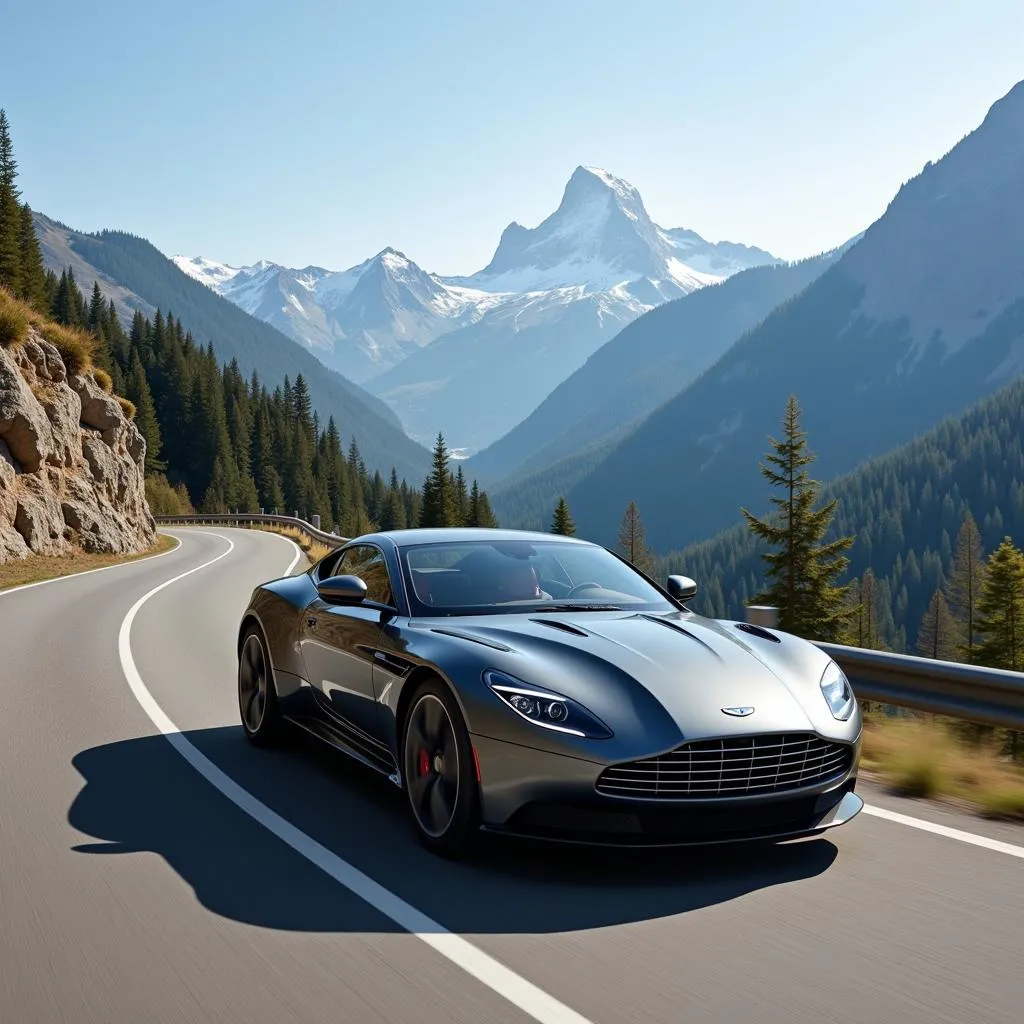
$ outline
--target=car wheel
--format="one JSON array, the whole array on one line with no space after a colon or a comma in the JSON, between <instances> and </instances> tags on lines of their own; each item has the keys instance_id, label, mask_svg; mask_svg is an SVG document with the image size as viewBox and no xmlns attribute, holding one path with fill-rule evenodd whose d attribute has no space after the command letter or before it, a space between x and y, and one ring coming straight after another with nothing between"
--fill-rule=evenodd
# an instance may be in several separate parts
<instances>
[{"instance_id":1,"label":"car wheel","mask_svg":"<svg viewBox=\"0 0 1024 1024\"><path fill-rule=\"evenodd\" d=\"M458 706L448 690L440 680L433 679L422 684L415 692L405 724L403 740L403 781L420 841L431 851L450 857L458 856L467 851L478 831L478 789L469 735Z\"/></svg>"},{"instance_id":2,"label":"car wheel","mask_svg":"<svg viewBox=\"0 0 1024 1024\"><path fill-rule=\"evenodd\" d=\"M269 746L278 739L281 731L281 722L272 670L264 638L258 627L254 625L249 627L243 640L239 656L238 681L238 696L240 716L245 735L256 746Z\"/></svg>"}]
</instances>

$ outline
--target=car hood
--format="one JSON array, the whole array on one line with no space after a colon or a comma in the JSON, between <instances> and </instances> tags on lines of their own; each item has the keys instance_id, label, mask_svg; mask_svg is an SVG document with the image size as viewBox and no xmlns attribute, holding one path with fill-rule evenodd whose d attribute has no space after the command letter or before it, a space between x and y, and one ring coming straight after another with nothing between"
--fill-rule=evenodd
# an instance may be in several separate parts
<instances>
[{"instance_id":1,"label":"car hood","mask_svg":"<svg viewBox=\"0 0 1024 1024\"><path fill-rule=\"evenodd\" d=\"M623 730L650 730L653 707L666 714L684 737L717 737L739 733L812 730L835 734L837 726L820 691L820 679L829 659L818 647L794 636L773 632L777 640L743 632L736 623L707 619L687 612L653 613L579 612L506 616L484 616L431 622L430 626L480 643L495 645L492 666L531 684L547 686L583 703L621 735ZM725 708L754 708L748 716L732 716Z\"/></svg>"}]
</instances>

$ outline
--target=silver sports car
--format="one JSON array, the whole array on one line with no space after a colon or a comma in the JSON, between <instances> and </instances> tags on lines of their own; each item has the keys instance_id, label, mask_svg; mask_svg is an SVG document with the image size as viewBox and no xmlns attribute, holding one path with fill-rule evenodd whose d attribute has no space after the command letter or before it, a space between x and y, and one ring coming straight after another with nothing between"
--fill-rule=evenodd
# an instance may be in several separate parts
<instances>
[{"instance_id":1,"label":"silver sports car","mask_svg":"<svg viewBox=\"0 0 1024 1024\"><path fill-rule=\"evenodd\" d=\"M287 720L382 773L404 790L420 841L437 852L455 855L481 830L579 842L624 845L677 845L808 836L845 823L864 806L855 791L862 718L850 684L837 664L815 645L792 635L739 622L706 619L686 609L697 585L686 577L670 576L664 589L604 547L572 538L505 530L430 529L371 534L352 540L300 575L276 580L255 588L238 634L240 714L245 733L256 745L274 741Z\"/></svg>"}]
</instances>

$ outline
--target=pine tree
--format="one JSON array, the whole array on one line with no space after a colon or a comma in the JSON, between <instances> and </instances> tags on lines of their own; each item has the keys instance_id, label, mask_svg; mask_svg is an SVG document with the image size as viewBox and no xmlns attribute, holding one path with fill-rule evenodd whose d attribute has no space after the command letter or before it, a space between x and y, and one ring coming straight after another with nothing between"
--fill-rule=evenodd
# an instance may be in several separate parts
<instances>
[{"instance_id":1,"label":"pine tree","mask_svg":"<svg viewBox=\"0 0 1024 1024\"><path fill-rule=\"evenodd\" d=\"M456 512L455 501L448 468L449 456L443 436L440 432L434 445L432 470L424 482L422 493L422 502L419 525L423 527L449 527L455 524Z\"/></svg>"},{"instance_id":2,"label":"pine tree","mask_svg":"<svg viewBox=\"0 0 1024 1024\"><path fill-rule=\"evenodd\" d=\"M917 649L921 656L944 661L955 661L957 657L957 625L949 609L945 598L941 590L935 589L918 632Z\"/></svg>"},{"instance_id":3,"label":"pine tree","mask_svg":"<svg viewBox=\"0 0 1024 1024\"><path fill-rule=\"evenodd\" d=\"M571 515L569 508L564 496L560 496L554 512L550 533L568 536L576 535L576 527Z\"/></svg>"},{"instance_id":4,"label":"pine tree","mask_svg":"<svg viewBox=\"0 0 1024 1024\"><path fill-rule=\"evenodd\" d=\"M975 663L991 667L1020 672L1024 670L1024 553L1015 547L1010 537L1006 537L988 559L982 590L978 600L976 626L982 638L975 648Z\"/></svg>"},{"instance_id":5,"label":"pine tree","mask_svg":"<svg viewBox=\"0 0 1024 1024\"><path fill-rule=\"evenodd\" d=\"M882 650L886 648L881 638L880 616L880 606L884 600L873 570L869 567L859 580L853 581L848 592L846 605L849 618L843 639L848 639L854 646L865 649Z\"/></svg>"},{"instance_id":6,"label":"pine tree","mask_svg":"<svg viewBox=\"0 0 1024 1024\"><path fill-rule=\"evenodd\" d=\"M459 465L453 481L453 499L455 515L455 521L453 525L463 526L468 525L469 509L469 502L466 483L461 464Z\"/></svg>"},{"instance_id":7,"label":"pine tree","mask_svg":"<svg viewBox=\"0 0 1024 1024\"><path fill-rule=\"evenodd\" d=\"M147 379L139 356L136 351L132 357L131 367L126 383L127 396L136 407L135 423L146 442L145 473L154 473L165 469L166 465L160 458L162 444L159 424Z\"/></svg>"},{"instance_id":8,"label":"pine tree","mask_svg":"<svg viewBox=\"0 0 1024 1024\"><path fill-rule=\"evenodd\" d=\"M654 556L645 542L645 531L637 505L631 500L627 507L619 527L618 542L618 551L635 567L648 575L652 575L655 568Z\"/></svg>"},{"instance_id":9,"label":"pine tree","mask_svg":"<svg viewBox=\"0 0 1024 1024\"><path fill-rule=\"evenodd\" d=\"M782 496L769 498L779 514L777 520L758 519L745 508L741 510L753 535L777 549L763 554L769 586L755 601L779 607L779 628L810 639L825 641L840 639L851 615L846 599L848 587L835 583L849 564L844 552L852 546L854 538L848 535L823 544L837 506L835 498L815 511L819 483L810 478L806 467L816 458L807 448L806 435L799 425L800 410L795 397L791 396L787 403L783 425L784 439L768 438L773 450L761 465L761 472L771 485L784 491Z\"/></svg>"},{"instance_id":10,"label":"pine tree","mask_svg":"<svg viewBox=\"0 0 1024 1024\"><path fill-rule=\"evenodd\" d=\"M977 621L978 603L984 587L986 570L981 540L974 518L969 512L965 516L958 534L954 556L947 583L947 601L960 630L959 652L969 663L974 663L979 640Z\"/></svg>"},{"instance_id":11,"label":"pine tree","mask_svg":"<svg viewBox=\"0 0 1024 1024\"><path fill-rule=\"evenodd\" d=\"M406 528L407 521L405 505L398 480L396 471L392 468L391 481L387 491L380 521L381 530L402 530Z\"/></svg>"},{"instance_id":12,"label":"pine tree","mask_svg":"<svg viewBox=\"0 0 1024 1024\"><path fill-rule=\"evenodd\" d=\"M86 325L88 330L95 334L101 333L105 307L105 302L99 287L99 282L97 278L94 282L89 304Z\"/></svg>"},{"instance_id":13,"label":"pine tree","mask_svg":"<svg viewBox=\"0 0 1024 1024\"><path fill-rule=\"evenodd\" d=\"M5 111L0 107L0 285L17 295L23 295L22 278L21 212L16 184L17 166L14 156L9 124Z\"/></svg>"},{"instance_id":14,"label":"pine tree","mask_svg":"<svg viewBox=\"0 0 1024 1024\"><path fill-rule=\"evenodd\" d=\"M34 227L32 211L26 202L20 209L20 269L21 295L32 307L41 312L45 312L47 308L46 272L42 254Z\"/></svg>"},{"instance_id":15,"label":"pine tree","mask_svg":"<svg viewBox=\"0 0 1024 1024\"><path fill-rule=\"evenodd\" d=\"M206 514L229 513L229 493L230 487L227 472L223 460L218 456L214 462L209 484L201 503L201 513Z\"/></svg>"},{"instance_id":16,"label":"pine tree","mask_svg":"<svg viewBox=\"0 0 1024 1024\"><path fill-rule=\"evenodd\" d=\"M499 524L490 504L486 491L480 490L475 479L472 489L477 492L477 497L475 509L473 513L473 526L491 529L498 528Z\"/></svg>"}]
</instances>

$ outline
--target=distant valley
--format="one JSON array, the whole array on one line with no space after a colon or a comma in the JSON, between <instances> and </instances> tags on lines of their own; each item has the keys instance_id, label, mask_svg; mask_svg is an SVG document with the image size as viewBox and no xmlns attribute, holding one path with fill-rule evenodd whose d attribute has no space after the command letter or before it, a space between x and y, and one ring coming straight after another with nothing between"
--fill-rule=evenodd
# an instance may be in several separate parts
<instances>
[{"instance_id":1,"label":"distant valley","mask_svg":"<svg viewBox=\"0 0 1024 1024\"><path fill-rule=\"evenodd\" d=\"M557 210L533 230L512 222L503 233L491 262L482 270L466 277L444 277L426 272L404 254L391 248L348 270L333 272L319 267L289 268L265 261L249 267L233 267L202 257L174 256L179 268L241 307L300 342L325 363L389 402L412 437L428 444L440 429L454 447L475 451L497 440L532 412L556 386L621 329L648 310L748 268L781 262L764 250L730 242L711 243L687 229L662 229L653 223L636 188L601 169L580 167L570 177Z\"/></svg>"}]
</instances>

